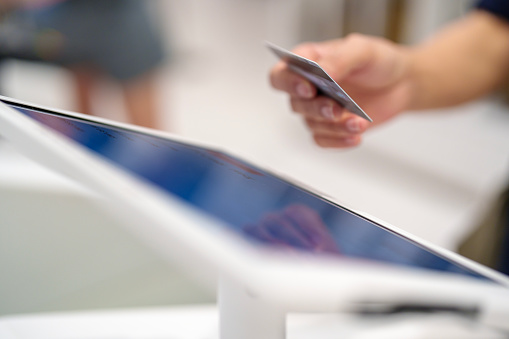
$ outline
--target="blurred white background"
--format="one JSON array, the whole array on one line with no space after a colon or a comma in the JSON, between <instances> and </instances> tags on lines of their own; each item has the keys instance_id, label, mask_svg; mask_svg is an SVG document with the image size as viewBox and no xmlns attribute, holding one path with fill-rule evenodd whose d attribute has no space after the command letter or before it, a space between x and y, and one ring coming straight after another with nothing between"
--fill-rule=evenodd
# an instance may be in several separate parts
<instances>
[{"instance_id":1,"label":"blurred white background","mask_svg":"<svg viewBox=\"0 0 509 339\"><path fill-rule=\"evenodd\" d=\"M352 208L365 212L447 248L455 249L459 241L476 226L490 204L504 187L508 176L509 113L494 97L456 109L428 114L411 113L369 132L362 146L348 151L322 150L315 146L299 118L290 112L285 96L272 90L268 83L268 71L276 60L263 46L264 39L288 48L307 39L319 40L342 36L345 29L383 35L388 24L391 1L287 0L152 0L153 9L172 54L170 62L159 74L160 109L164 117L164 130L219 146L301 182ZM214 301L214 295L190 281L116 225L116 221L101 208L99 200L73 183L32 163L16 152L6 140L0 140L0 314L91 308L124 307ZM73 109L69 75L63 69L13 60L2 67L0 82L7 96L58 108ZM472 1L406 1L398 39L407 43L416 43L448 21L464 14ZM115 93L106 86L97 95L97 105L105 116L122 119L120 102L112 99Z\"/></svg>"}]
</instances>

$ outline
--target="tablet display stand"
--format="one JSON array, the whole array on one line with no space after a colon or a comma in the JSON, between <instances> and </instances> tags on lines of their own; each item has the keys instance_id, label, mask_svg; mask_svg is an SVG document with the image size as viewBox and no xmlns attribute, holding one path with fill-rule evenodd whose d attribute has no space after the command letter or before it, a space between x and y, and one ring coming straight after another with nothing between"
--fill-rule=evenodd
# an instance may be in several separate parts
<instances>
[{"instance_id":1,"label":"tablet display stand","mask_svg":"<svg viewBox=\"0 0 509 339\"><path fill-rule=\"evenodd\" d=\"M288 311L276 305L257 299L256 296L251 294L249 290L230 280L226 279L221 279L219 283L218 293L219 321L219 339L286 339L286 318ZM477 316L472 316L469 320L476 322L480 325L509 335L509 306L504 301L505 299L496 300L492 299L483 301L483 308Z\"/></svg>"},{"instance_id":2,"label":"tablet display stand","mask_svg":"<svg viewBox=\"0 0 509 339\"><path fill-rule=\"evenodd\" d=\"M247 339L286 339L286 310L280 308L276 305L268 303L258 299L246 289L227 279L221 279L219 283L218 294L218 301L220 320L220 327L219 329L220 339L236 339L240 338Z\"/></svg>"},{"instance_id":3,"label":"tablet display stand","mask_svg":"<svg viewBox=\"0 0 509 339\"><path fill-rule=\"evenodd\" d=\"M280 305L258 298L243 286L225 279L220 281L219 286L220 334L221 339L284 339L286 335L286 315L290 310L282 308ZM509 333L509 306L506 296L496 297L491 296L488 300L478 300L480 309L476 314L475 320L482 324L505 331ZM24 121L13 115L12 134L31 133L21 128ZM11 112L6 112L6 130L9 130L10 116ZM23 138L21 143L26 146L33 141L29 137ZM58 148L58 152L64 149ZM55 147L60 145L55 143ZM42 134L41 138L46 136Z\"/></svg>"}]
</instances>

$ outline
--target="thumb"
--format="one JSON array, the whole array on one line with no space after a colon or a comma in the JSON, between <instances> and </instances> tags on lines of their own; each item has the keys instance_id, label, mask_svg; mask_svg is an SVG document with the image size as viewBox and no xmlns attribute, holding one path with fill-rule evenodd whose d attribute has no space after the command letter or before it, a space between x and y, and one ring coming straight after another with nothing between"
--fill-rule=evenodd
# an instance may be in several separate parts
<instances>
[{"instance_id":1,"label":"thumb","mask_svg":"<svg viewBox=\"0 0 509 339\"><path fill-rule=\"evenodd\" d=\"M336 81L340 81L348 79L351 75L368 67L374 60L375 54L375 50L373 42L369 37L357 34L353 34L343 39L328 41L314 45L315 61Z\"/></svg>"},{"instance_id":2,"label":"thumb","mask_svg":"<svg viewBox=\"0 0 509 339\"><path fill-rule=\"evenodd\" d=\"M292 52L298 55L313 61L318 62L321 56L320 50L321 48L321 43L307 42L309 43L304 43L297 45L294 49L293 47Z\"/></svg>"}]
</instances>

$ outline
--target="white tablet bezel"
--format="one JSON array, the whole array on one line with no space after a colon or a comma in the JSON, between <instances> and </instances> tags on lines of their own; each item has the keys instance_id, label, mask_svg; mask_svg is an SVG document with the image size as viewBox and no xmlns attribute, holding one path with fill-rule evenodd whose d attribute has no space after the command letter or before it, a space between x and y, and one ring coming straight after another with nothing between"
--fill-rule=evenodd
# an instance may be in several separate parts
<instances>
[{"instance_id":1,"label":"white tablet bezel","mask_svg":"<svg viewBox=\"0 0 509 339\"><path fill-rule=\"evenodd\" d=\"M321 258L262 249L249 245L222 226L220 221L205 214L177 199L139 180L77 144L25 116L1 102L0 107L0 133L21 151L38 162L70 177L104 197L108 203L107 209L122 220L122 225L153 247L173 263L209 286L215 287L219 278L235 283L255 299L263 300L288 312L292 311L321 312L353 311L382 305L411 304L454 306L479 309L485 315L495 311L504 314L506 308L492 305L509 305L509 278L495 271L432 244L373 217L358 211L353 212L378 224L383 227L416 243L498 282L495 284L452 274L355 261ZM163 137L214 150L219 149L167 133L70 112L30 104L0 96L0 101L26 106L89 121ZM286 178L295 185L304 186Z\"/></svg>"}]
</instances>

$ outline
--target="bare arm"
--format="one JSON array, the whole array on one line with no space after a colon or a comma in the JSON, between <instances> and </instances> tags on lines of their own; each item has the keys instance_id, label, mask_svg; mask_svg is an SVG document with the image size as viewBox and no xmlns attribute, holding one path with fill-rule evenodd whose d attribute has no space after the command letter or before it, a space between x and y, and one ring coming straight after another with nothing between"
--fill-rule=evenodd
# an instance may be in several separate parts
<instances>
[{"instance_id":1,"label":"bare arm","mask_svg":"<svg viewBox=\"0 0 509 339\"><path fill-rule=\"evenodd\" d=\"M271 71L272 87L289 93L292 110L302 115L311 132L316 143L323 147L351 147L360 144L363 132L371 126L382 123L404 111L451 106L475 99L495 89L509 78L509 23L489 13L477 10L443 29L424 43L411 47L400 46L384 39L352 34L346 38L317 43L304 44L296 48L295 52L318 62L353 98L374 120L371 124L347 111L330 99L318 95L313 85L288 69L284 63L278 63Z\"/></svg>"},{"instance_id":2,"label":"bare arm","mask_svg":"<svg viewBox=\"0 0 509 339\"><path fill-rule=\"evenodd\" d=\"M509 23L491 14L481 11L475 11L463 19L445 28L429 40L411 49L409 53L409 73L415 86L413 96L409 103L409 109L433 108L456 105L477 98L494 90L501 85L509 78Z\"/></svg>"}]
</instances>

